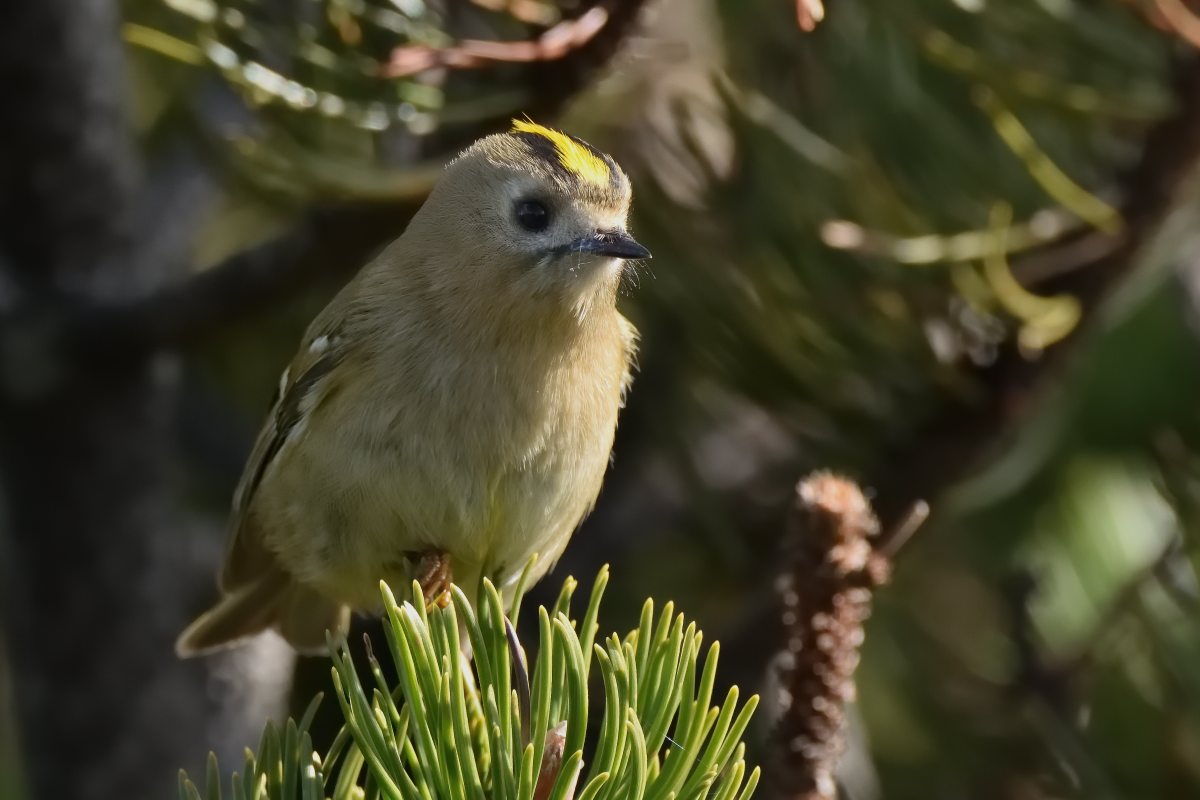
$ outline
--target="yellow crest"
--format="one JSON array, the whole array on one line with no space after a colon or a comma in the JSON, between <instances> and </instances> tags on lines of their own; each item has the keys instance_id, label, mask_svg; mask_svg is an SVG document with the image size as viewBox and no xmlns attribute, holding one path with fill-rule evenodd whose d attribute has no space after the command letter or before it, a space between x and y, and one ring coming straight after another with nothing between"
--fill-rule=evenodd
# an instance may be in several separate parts
<instances>
[{"instance_id":1,"label":"yellow crest","mask_svg":"<svg viewBox=\"0 0 1200 800\"><path fill-rule=\"evenodd\" d=\"M610 178L610 172L608 164L589 149L564 133L541 126L529 120L513 120L513 132L525 133L540 136L552 143L564 168L584 181L601 186L607 185Z\"/></svg>"}]
</instances>

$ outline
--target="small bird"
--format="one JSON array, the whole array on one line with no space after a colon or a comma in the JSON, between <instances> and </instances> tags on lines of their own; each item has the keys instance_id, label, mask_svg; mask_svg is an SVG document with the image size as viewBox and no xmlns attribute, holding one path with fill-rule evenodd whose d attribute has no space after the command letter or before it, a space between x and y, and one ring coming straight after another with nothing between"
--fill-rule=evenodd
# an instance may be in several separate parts
<instances>
[{"instance_id":1,"label":"small bird","mask_svg":"<svg viewBox=\"0 0 1200 800\"><path fill-rule=\"evenodd\" d=\"M287 370L234 497L230 539L219 581L221 599L182 633L175 648L182 657L207 653L273 627L299 652L324 652L327 630L345 633L352 610L379 611L381 578L399 588L419 579L427 601L442 596L451 577L467 591L485 575L499 585L510 584L536 552L535 580L549 570L594 504L610 457L619 410L631 381L637 331L615 308L627 261L651 257L625 228L632 195L628 178L611 157L567 134L520 119L509 132L481 138L451 162L403 234L360 271L312 322Z\"/></svg>"}]
</instances>

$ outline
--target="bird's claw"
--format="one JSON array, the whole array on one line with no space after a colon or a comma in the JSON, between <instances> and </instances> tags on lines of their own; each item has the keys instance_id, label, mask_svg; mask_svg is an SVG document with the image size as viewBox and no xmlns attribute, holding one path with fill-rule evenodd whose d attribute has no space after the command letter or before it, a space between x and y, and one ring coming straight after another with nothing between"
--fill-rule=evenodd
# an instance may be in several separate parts
<instances>
[{"instance_id":1,"label":"bird's claw","mask_svg":"<svg viewBox=\"0 0 1200 800\"><path fill-rule=\"evenodd\" d=\"M422 591L427 610L434 607L445 608L451 601L450 587L452 580L449 555L442 551L429 551L421 554L417 566L417 579Z\"/></svg>"}]
</instances>

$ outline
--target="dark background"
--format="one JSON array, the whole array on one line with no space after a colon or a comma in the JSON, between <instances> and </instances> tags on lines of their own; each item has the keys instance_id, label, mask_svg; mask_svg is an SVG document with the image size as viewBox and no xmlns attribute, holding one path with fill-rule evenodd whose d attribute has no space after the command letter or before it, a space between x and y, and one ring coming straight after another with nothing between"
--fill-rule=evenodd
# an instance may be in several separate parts
<instances>
[{"instance_id":1,"label":"dark background","mask_svg":"<svg viewBox=\"0 0 1200 800\"><path fill-rule=\"evenodd\" d=\"M829 0L824 22L806 32L792 0L421 2L306 0L10 0L0 6L0 586L5 634L0 655L0 798L166 798L180 766L195 770L211 747L233 766L269 715L285 713L292 659L271 639L209 662L177 662L170 648L180 626L212 600L229 496L278 376L308 319L377 247L400 232L440 165L463 145L527 112L614 153L635 185L634 231L655 254L621 304L644 334L639 371L600 504L534 598L545 602L569 572L588 583L603 562L614 566L602 628L629 628L644 597L672 600L724 644L722 680L760 691L780 636L773 582L792 486L810 469L835 468L869 487L885 528L923 497L934 513L901 554L868 628L843 779L847 798L1135 798L1200 796L1200 629L1195 568L1200 546L1200 343L1196 340L1200 209L1200 10L1185 0ZM302 665L291 702L302 707L329 672L320 660ZM579 20L561 47L527 44L562 21ZM499 58L480 58L467 39L512 42ZM769 764L770 734L760 724L755 749Z\"/></svg>"}]
</instances>

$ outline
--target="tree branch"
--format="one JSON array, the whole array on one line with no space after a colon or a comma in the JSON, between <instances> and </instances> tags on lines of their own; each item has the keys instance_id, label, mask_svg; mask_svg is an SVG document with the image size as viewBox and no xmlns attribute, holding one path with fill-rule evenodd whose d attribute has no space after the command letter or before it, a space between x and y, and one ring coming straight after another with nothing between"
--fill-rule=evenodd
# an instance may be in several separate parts
<instances>
[{"instance_id":1,"label":"tree branch","mask_svg":"<svg viewBox=\"0 0 1200 800\"><path fill-rule=\"evenodd\" d=\"M240 252L217 265L145 295L120 302L81 308L70 314L63 333L71 354L85 358L100 356L127 358L158 348L191 344L213 330L262 310L297 293L319 279L345 280L391 237L397 236L418 205L414 204L352 205L308 211L289 231L265 243Z\"/></svg>"}]
</instances>

